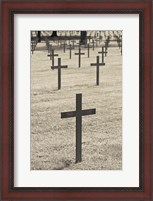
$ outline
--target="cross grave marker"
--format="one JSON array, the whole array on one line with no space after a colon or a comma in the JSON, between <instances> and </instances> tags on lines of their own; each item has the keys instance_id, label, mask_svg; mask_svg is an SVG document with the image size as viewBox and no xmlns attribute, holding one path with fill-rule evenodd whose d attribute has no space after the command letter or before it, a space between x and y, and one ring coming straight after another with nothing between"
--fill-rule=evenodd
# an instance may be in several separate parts
<instances>
[{"instance_id":1,"label":"cross grave marker","mask_svg":"<svg viewBox=\"0 0 153 201\"><path fill-rule=\"evenodd\" d=\"M94 40L92 40L93 50L94 52Z\"/></svg>"},{"instance_id":2,"label":"cross grave marker","mask_svg":"<svg viewBox=\"0 0 153 201\"><path fill-rule=\"evenodd\" d=\"M104 47L102 47L102 51L97 53L102 54L102 63L104 63L104 53L107 54L107 53L106 49L104 52Z\"/></svg>"},{"instance_id":3,"label":"cross grave marker","mask_svg":"<svg viewBox=\"0 0 153 201\"><path fill-rule=\"evenodd\" d=\"M104 45L105 49L105 55L106 57L108 52L107 51L108 46L106 45L108 45L106 41L105 43L105 47Z\"/></svg>"},{"instance_id":4,"label":"cross grave marker","mask_svg":"<svg viewBox=\"0 0 153 201\"><path fill-rule=\"evenodd\" d=\"M79 52L74 54L79 56L78 59L79 59L78 62L79 65L78 65L80 69L81 63L81 55L84 55L86 53L81 53L81 49L79 45Z\"/></svg>"},{"instance_id":5,"label":"cross grave marker","mask_svg":"<svg viewBox=\"0 0 153 201\"><path fill-rule=\"evenodd\" d=\"M88 59L90 56L90 47L91 49L89 42L87 46L88 50Z\"/></svg>"},{"instance_id":6,"label":"cross grave marker","mask_svg":"<svg viewBox=\"0 0 153 201\"><path fill-rule=\"evenodd\" d=\"M89 65L94 66L98 67L96 69L96 85L99 85L99 66L103 66L106 64L104 63L99 63L99 56L97 56L97 63L92 63Z\"/></svg>"},{"instance_id":7,"label":"cross grave marker","mask_svg":"<svg viewBox=\"0 0 153 201\"><path fill-rule=\"evenodd\" d=\"M61 68L66 68L69 66L65 65L61 65L61 58L58 58L58 65L56 66L51 66L51 68L52 70L57 69L58 69L58 90L62 89L61 88Z\"/></svg>"},{"instance_id":8,"label":"cross grave marker","mask_svg":"<svg viewBox=\"0 0 153 201\"><path fill-rule=\"evenodd\" d=\"M66 48L70 50L69 55L70 60L71 58L72 54L71 56L72 49L74 49L70 43L69 46L70 47Z\"/></svg>"},{"instance_id":9,"label":"cross grave marker","mask_svg":"<svg viewBox=\"0 0 153 201\"><path fill-rule=\"evenodd\" d=\"M122 36L119 36L118 41L118 45L121 50L121 56L122 54Z\"/></svg>"},{"instance_id":10,"label":"cross grave marker","mask_svg":"<svg viewBox=\"0 0 153 201\"><path fill-rule=\"evenodd\" d=\"M48 49L48 53L50 53L46 56L50 57L50 61L52 58L52 52L51 54L52 50L52 45L49 44Z\"/></svg>"},{"instance_id":11,"label":"cross grave marker","mask_svg":"<svg viewBox=\"0 0 153 201\"><path fill-rule=\"evenodd\" d=\"M34 51L36 46L36 42L35 41L31 41L31 47L32 55Z\"/></svg>"},{"instance_id":12,"label":"cross grave marker","mask_svg":"<svg viewBox=\"0 0 153 201\"><path fill-rule=\"evenodd\" d=\"M62 112L61 113L61 118L67 118L76 117L76 163L81 162L82 160L82 116L91 115L96 114L96 109L94 108L95 109L90 109L82 110L82 94L76 94L76 111Z\"/></svg>"},{"instance_id":13,"label":"cross grave marker","mask_svg":"<svg viewBox=\"0 0 153 201\"><path fill-rule=\"evenodd\" d=\"M52 59L52 66L54 66L54 57L57 56L58 56L58 54L54 54L54 49L51 50L52 53L49 55L47 56L50 56Z\"/></svg>"}]
</instances>

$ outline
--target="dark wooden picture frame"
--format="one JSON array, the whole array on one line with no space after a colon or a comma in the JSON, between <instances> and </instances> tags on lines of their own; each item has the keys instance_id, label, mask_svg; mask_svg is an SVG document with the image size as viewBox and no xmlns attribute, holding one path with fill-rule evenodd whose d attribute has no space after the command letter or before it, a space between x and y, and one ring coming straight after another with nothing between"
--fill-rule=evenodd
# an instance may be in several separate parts
<instances>
[{"instance_id":1,"label":"dark wooden picture frame","mask_svg":"<svg viewBox=\"0 0 153 201\"><path fill-rule=\"evenodd\" d=\"M144 200L149 201L153 200L152 172L151 147L152 149L151 140L151 86L152 82L151 73L151 15L152 1L139 0L113 1L114 0L104 1L97 0L77 1L69 0L63 1L55 0L57 1L48 0L44 1L38 0L34 1L2 0L1 5L1 13L2 22L1 26L2 30L1 37L1 61L1 84L0 88L1 96L1 141L1 191L1 200L23 200L21 199L30 200L34 199L37 200L84 200L105 200L109 199L114 200ZM118 188L112 187L106 188L100 187L60 187L56 188L50 187L14 187L14 45L14 14L72 14L80 14L111 14L115 13L120 14L139 14L140 24L139 57L140 55L139 64L139 87L140 85L139 94L139 106L140 110L139 115L139 126L140 130L139 139L139 160L140 176L139 174L140 183L139 187L116 187Z\"/></svg>"}]
</instances>

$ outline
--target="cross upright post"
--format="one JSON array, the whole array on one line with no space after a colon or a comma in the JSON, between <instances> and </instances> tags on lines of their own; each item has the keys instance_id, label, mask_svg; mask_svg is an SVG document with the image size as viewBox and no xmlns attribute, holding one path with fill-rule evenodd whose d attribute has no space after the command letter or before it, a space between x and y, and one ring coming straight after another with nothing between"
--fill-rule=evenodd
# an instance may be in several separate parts
<instances>
[{"instance_id":1,"label":"cross upright post","mask_svg":"<svg viewBox=\"0 0 153 201\"><path fill-rule=\"evenodd\" d=\"M58 69L58 90L62 89L61 88L61 68L67 68L67 65L61 65L61 58L58 58L58 66L54 66L50 67L54 70L54 69Z\"/></svg>"},{"instance_id":2,"label":"cross upright post","mask_svg":"<svg viewBox=\"0 0 153 201\"><path fill-rule=\"evenodd\" d=\"M79 45L79 52L74 54L80 56L78 57L79 59L78 63L79 65L79 69L81 65L81 55L84 55L86 53L81 53L81 49Z\"/></svg>"},{"instance_id":3,"label":"cross upright post","mask_svg":"<svg viewBox=\"0 0 153 201\"><path fill-rule=\"evenodd\" d=\"M122 41L121 43L121 56L122 54Z\"/></svg>"},{"instance_id":4,"label":"cross upright post","mask_svg":"<svg viewBox=\"0 0 153 201\"><path fill-rule=\"evenodd\" d=\"M122 38L122 36L118 36L117 39L117 41L119 49L121 48Z\"/></svg>"},{"instance_id":5,"label":"cross upright post","mask_svg":"<svg viewBox=\"0 0 153 201\"><path fill-rule=\"evenodd\" d=\"M104 63L104 53L107 54L107 51L104 51L104 47L102 47L102 51L97 53L102 54L102 63Z\"/></svg>"},{"instance_id":6,"label":"cross upright post","mask_svg":"<svg viewBox=\"0 0 153 201\"><path fill-rule=\"evenodd\" d=\"M93 46L93 52L94 50L94 39L92 40Z\"/></svg>"},{"instance_id":7,"label":"cross upright post","mask_svg":"<svg viewBox=\"0 0 153 201\"><path fill-rule=\"evenodd\" d=\"M33 55L34 48L33 47L33 43L31 41L31 51Z\"/></svg>"},{"instance_id":8,"label":"cross upright post","mask_svg":"<svg viewBox=\"0 0 153 201\"><path fill-rule=\"evenodd\" d=\"M52 53L49 55L47 56L50 56L52 59L52 66L54 66L54 57L57 56L58 56L58 54L54 54L54 49L51 50Z\"/></svg>"},{"instance_id":9,"label":"cross upright post","mask_svg":"<svg viewBox=\"0 0 153 201\"><path fill-rule=\"evenodd\" d=\"M88 42L88 59L90 57L90 53L89 44Z\"/></svg>"},{"instance_id":10,"label":"cross upright post","mask_svg":"<svg viewBox=\"0 0 153 201\"><path fill-rule=\"evenodd\" d=\"M32 55L35 49L35 41L31 41L31 47Z\"/></svg>"},{"instance_id":11,"label":"cross upright post","mask_svg":"<svg viewBox=\"0 0 153 201\"><path fill-rule=\"evenodd\" d=\"M77 158L76 162L81 162L82 160L82 125L81 127L82 123L82 114L81 116L82 110L82 94L78 94L76 97L76 160Z\"/></svg>"},{"instance_id":12,"label":"cross upright post","mask_svg":"<svg viewBox=\"0 0 153 201\"><path fill-rule=\"evenodd\" d=\"M90 46L89 42L87 46L88 50L88 59L90 56Z\"/></svg>"},{"instance_id":13,"label":"cross upright post","mask_svg":"<svg viewBox=\"0 0 153 201\"><path fill-rule=\"evenodd\" d=\"M105 43L105 47L104 45L105 49L105 55L106 57L108 52L107 51L108 46L106 45L108 45L106 41Z\"/></svg>"},{"instance_id":14,"label":"cross upright post","mask_svg":"<svg viewBox=\"0 0 153 201\"><path fill-rule=\"evenodd\" d=\"M70 60L72 55L71 53L73 48L74 49L71 44L69 44L69 48L66 48L70 50L69 55Z\"/></svg>"},{"instance_id":15,"label":"cross upright post","mask_svg":"<svg viewBox=\"0 0 153 201\"><path fill-rule=\"evenodd\" d=\"M121 49L121 56L122 54L122 35L117 37L117 41L119 49Z\"/></svg>"},{"instance_id":16,"label":"cross upright post","mask_svg":"<svg viewBox=\"0 0 153 201\"><path fill-rule=\"evenodd\" d=\"M65 52L65 42L64 40L63 48L64 54Z\"/></svg>"},{"instance_id":17,"label":"cross upright post","mask_svg":"<svg viewBox=\"0 0 153 201\"><path fill-rule=\"evenodd\" d=\"M61 47L63 47L63 51L65 54L66 45L64 40L64 43L61 43Z\"/></svg>"},{"instance_id":18,"label":"cross upright post","mask_svg":"<svg viewBox=\"0 0 153 201\"><path fill-rule=\"evenodd\" d=\"M64 54L65 52L65 40L64 42Z\"/></svg>"},{"instance_id":19,"label":"cross upright post","mask_svg":"<svg viewBox=\"0 0 153 201\"><path fill-rule=\"evenodd\" d=\"M76 94L76 111L64 112L61 113L61 118L67 118L76 117L76 163L81 162L82 160L82 116L91 115L96 114L96 109L94 108L95 109L90 109L82 110L82 94Z\"/></svg>"},{"instance_id":20,"label":"cross upright post","mask_svg":"<svg viewBox=\"0 0 153 201\"><path fill-rule=\"evenodd\" d=\"M69 56L71 60L71 43L70 45L70 55Z\"/></svg>"},{"instance_id":21,"label":"cross upright post","mask_svg":"<svg viewBox=\"0 0 153 201\"><path fill-rule=\"evenodd\" d=\"M50 53L46 56L50 57L50 61L52 58L52 45L49 45L48 48L48 53Z\"/></svg>"},{"instance_id":22,"label":"cross upright post","mask_svg":"<svg viewBox=\"0 0 153 201\"><path fill-rule=\"evenodd\" d=\"M91 63L91 66L96 66L97 67L96 70L96 85L99 85L99 66L103 66L106 64L104 63L99 63L99 56L97 56L97 62L95 63Z\"/></svg>"}]
</instances>

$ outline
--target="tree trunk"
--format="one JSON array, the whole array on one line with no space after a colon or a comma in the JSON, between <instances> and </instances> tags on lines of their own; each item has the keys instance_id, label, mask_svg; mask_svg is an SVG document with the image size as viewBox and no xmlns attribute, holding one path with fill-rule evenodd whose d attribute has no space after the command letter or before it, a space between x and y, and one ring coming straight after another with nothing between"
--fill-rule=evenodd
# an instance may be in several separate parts
<instances>
[{"instance_id":1,"label":"tree trunk","mask_svg":"<svg viewBox=\"0 0 153 201\"><path fill-rule=\"evenodd\" d=\"M38 31L37 35L38 41L39 42L41 42L41 31Z\"/></svg>"},{"instance_id":2,"label":"tree trunk","mask_svg":"<svg viewBox=\"0 0 153 201\"><path fill-rule=\"evenodd\" d=\"M80 44L84 45L87 44L87 31L81 31L80 42Z\"/></svg>"},{"instance_id":3,"label":"tree trunk","mask_svg":"<svg viewBox=\"0 0 153 201\"><path fill-rule=\"evenodd\" d=\"M53 37L59 37L57 35L57 31L53 31L52 35L50 36Z\"/></svg>"}]
</instances>

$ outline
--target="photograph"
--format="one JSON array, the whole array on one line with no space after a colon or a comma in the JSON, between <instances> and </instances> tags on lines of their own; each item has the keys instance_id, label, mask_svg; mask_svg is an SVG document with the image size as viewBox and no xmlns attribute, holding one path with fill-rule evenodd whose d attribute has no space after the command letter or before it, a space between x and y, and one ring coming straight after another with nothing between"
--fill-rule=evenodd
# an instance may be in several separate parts
<instances>
[{"instance_id":1,"label":"photograph","mask_svg":"<svg viewBox=\"0 0 153 201\"><path fill-rule=\"evenodd\" d=\"M31 30L31 35L30 54L31 58L30 71L30 141L30 163L31 170L122 170L122 44L123 30L71 30Z\"/></svg>"}]
</instances>

